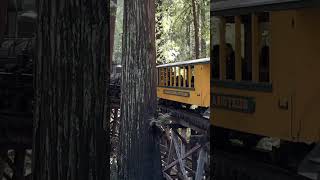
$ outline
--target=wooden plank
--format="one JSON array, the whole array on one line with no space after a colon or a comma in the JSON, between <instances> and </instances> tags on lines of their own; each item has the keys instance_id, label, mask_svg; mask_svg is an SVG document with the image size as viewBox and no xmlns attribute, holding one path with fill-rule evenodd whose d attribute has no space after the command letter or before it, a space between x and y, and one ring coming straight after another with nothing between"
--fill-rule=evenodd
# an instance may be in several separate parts
<instances>
[{"instance_id":1,"label":"wooden plank","mask_svg":"<svg viewBox=\"0 0 320 180\"><path fill-rule=\"evenodd\" d=\"M185 164L182 160L181 154L179 150L178 138L177 137L176 133L173 132L171 135L172 137L175 150L178 160L180 169L182 174L183 174L184 179L187 180L187 176L185 168Z\"/></svg>"},{"instance_id":2,"label":"wooden plank","mask_svg":"<svg viewBox=\"0 0 320 180\"><path fill-rule=\"evenodd\" d=\"M180 67L178 67L178 87L181 87L181 77L180 74L181 76L180 71Z\"/></svg>"},{"instance_id":3,"label":"wooden plank","mask_svg":"<svg viewBox=\"0 0 320 180\"><path fill-rule=\"evenodd\" d=\"M191 155L203 146L200 145L198 144L195 146L185 154L186 155L180 158L183 159L184 159ZM166 171L177 164L179 161L178 159L174 161L167 166L165 167L163 171Z\"/></svg>"},{"instance_id":4,"label":"wooden plank","mask_svg":"<svg viewBox=\"0 0 320 180\"><path fill-rule=\"evenodd\" d=\"M220 42L219 55L220 53L219 60L220 76L220 80L226 80L226 36L226 19L224 17L220 17L219 30L220 28Z\"/></svg>"},{"instance_id":5,"label":"wooden plank","mask_svg":"<svg viewBox=\"0 0 320 180\"><path fill-rule=\"evenodd\" d=\"M173 180L170 176L170 175L165 172L163 172L164 176L165 176L166 180Z\"/></svg>"},{"instance_id":6,"label":"wooden plank","mask_svg":"<svg viewBox=\"0 0 320 180\"><path fill-rule=\"evenodd\" d=\"M173 150L173 142L172 138L170 138L169 131L168 133L169 129L167 127L165 132L168 139L170 139L170 143L169 149L168 154L169 152L166 163L169 164L171 162Z\"/></svg>"},{"instance_id":7,"label":"wooden plank","mask_svg":"<svg viewBox=\"0 0 320 180\"><path fill-rule=\"evenodd\" d=\"M179 135L181 142L181 155L182 157L185 156L186 150L186 144L187 146L186 137L186 128L182 128L181 131L181 136L178 132L177 135ZM182 160L183 163L186 167L185 163L185 160Z\"/></svg>"},{"instance_id":8,"label":"wooden plank","mask_svg":"<svg viewBox=\"0 0 320 180\"><path fill-rule=\"evenodd\" d=\"M241 31L241 17L239 16L235 16L235 76L236 74L235 79L237 81L241 81L242 77L241 78L242 73L241 64Z\"/></svg>"},{"instance_id":9,"label":"wooden plank","mask_svg":"<svg viewBox=\"0 0 320 180\"><path fill-rule=\"evenodd\" d=\"M258 82L259 80L259 55L260 43L259 36L260 38L259 22L258 15L257 15L253 13L251 17L252 23L252 81L254 82Z\"/></svg>"},{"instance_id":10,"label":"wooden plank","mask_svg":"<svg viewBox=\"0 0 320 180\"><path fill-rule=\"evenodd\" d=\"M177 69L178 68L174 67L174 87L176 87L177 80L176 76L177 78Z\"/></svg>"},{"instance_id":11,"label":"wooden plank","mask_svg":"<svg viewBox=\"0 0 320 180\"><path fill-rule=\"evenodd\" d=\"M192 66L188 65L188 83L189 81L188 85L189 83L189 88L191 88L191 82L192 76L191 67Z\"/></svg>"},{"instance_id":12,"label":"wooden plank","mask_svg":"<svg viewBox=\"0 0 320 180\"><path fill-rule=\"evenodd\" d=\"M201 148L200 153L199 151L199 156L197 164L197 169L196 173L195 180L201 180L203 179L204 167L206 155L206 153L204 149L205 148Z\"/></svg>"}]
</instances>

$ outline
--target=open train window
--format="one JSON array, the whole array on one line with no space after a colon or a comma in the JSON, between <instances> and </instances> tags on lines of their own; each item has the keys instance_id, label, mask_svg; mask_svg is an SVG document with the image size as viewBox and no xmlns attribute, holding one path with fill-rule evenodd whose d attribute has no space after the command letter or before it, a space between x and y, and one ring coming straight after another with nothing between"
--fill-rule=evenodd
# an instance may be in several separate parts
<instances>
[{"instance_id":1,"label":"open train window","mask_svg":"<svg viewBox=\"0 0 320 180\"><path fill-rule=\"evenodd\" d=\"M194 66L191 66L191 88L194 88L195 79L195 75Z\"/></svg>"},{"instance_id":2,"label":"open train window","mask_svg":"<svg viewBox=\"0 0 320 180\"><path fill-rule=\"evenodd\" d=\"M253 80L252 79L252 20L251 15L245 15L241 16L241 59L241 74L242 80L247 81Z\"/></svg>"},{"instance_id":3,"label":"open train window","mask_svg":"<svg viewBox=\"0 0 320 180\"><path fill-rule=\"evenodd\" d=\"M269 64L270 58L270 20L269 13L263 13L259 15L259 38L261 39L260 46L259 51L260 49L259 56L259 81L262 82L269 82L270 80L270 62Z\"/></svg>"},{"instance_id":4,"label":"open train window","mask_svg":"<svg viewBox=\"0 0 320 180\"><path fill-rule=\"evenodd\" d=\"M219 66L219 62L220 56L219 58L220 36L220 28L219 30L220 19L216 17L212 17L210 18L211 20L210 24L211 32L210 30L211 46L211 73L212 79L219 79L219 73L220 75Z\"/></svg>"},{"instance_id":5,"label":"open train window","mask_svg":"<svg viewBox=\"0 0 320 180\"><path fill-rule=\"evenodd\" d=\"M184 76L185 72L184 74L185 71L183 67L180 67L180 74L179 72L180 80L180 87L184 87L184 78L185 80Z\"/></svg>"},{"instance_id":6,"label":"open train window","mask_svg":"<svg viewBox=\"0 0 320 180\"><path fill-rule=\"evenodd\" d=\"M185 71L184 73L185 75L185 87L189 87L189 81L188 83L189 79L189 75L188 71L189 73L188 66L186 66L184 67Z\"/></svg>"},{"instance_id":7,"label":"open train window","mask_svg":"<svg viewBox=\"0 0 320 180\"><path fill-rule=\"evenodd\" d=\"M225 69L226 75L226 79L229 80L235 80L235 53L234 49L235 45L235 36L236 38L235 32L236 34L235 27L235 20L233 16L229 17L226 17L225 34L225 42L226 40L225 49L225 60L226 66L225 64L226 71Z\"/></svg>"},{"instance_id":8,"label":"open train window","mask_svg":"<svg viewBox=\"0 0 320 180\"><path fill-rule=\"evenodd\" d=\"M170 80L171 78L171 84L169 85L174 86L175 86L175 82L174 84L175 78L175 67L170 67L171 71L171 75Z\"/></svg>"},{"instance_id":9,"label":"open train window","mask_svg":"<svg viewBox=\"0 0 320 180\"><path fill-rule=\"evenodd\" d=\"M180 69L179 67L175 67L176 69L176 77L175 75L176 81L175 80L176 84L176 85L174 86L179 87L180 73L179 75Z\"/></svg>"},{"instance_id":10,"label":"open train window","mask_svg":"<svg viewBox=\"0 0 320 180\"><path fill-rule=\"evenodd\" d=\"M164 73L163 68L158 68L159 76L159 86L163 86L164 84Z\"/></svg>"}]
</instances>

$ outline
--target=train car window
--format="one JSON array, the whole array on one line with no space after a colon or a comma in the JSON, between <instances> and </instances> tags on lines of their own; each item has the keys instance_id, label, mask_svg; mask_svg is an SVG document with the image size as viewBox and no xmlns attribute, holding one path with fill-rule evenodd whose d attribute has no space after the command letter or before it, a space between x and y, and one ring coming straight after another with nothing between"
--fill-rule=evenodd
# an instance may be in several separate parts
<instances>
[{"instance_id":1,"label":"train car window","mask_svg":"<svg viewBox=\"0 0 320 180\"><path fill-rule=\"evenodd\" d=\"M184 72L185 76L185 87L189 87L189 82L188 84L189 79L188 72L188 66L186 66L184 67L185 71L185 74Z\"/></svg>"},{"instance_id":2,"label":"train car window","mask_svg":"<svg viewBox=\"0 0 320 180\"><path fill-rule=\"evenodd\" d=\"M176 80L176 87L179 87L180 75L179 74L180 70L179 69L181 68L177 67L176 68L176 78L175 76Z\"/></svg>"},{"instance_id":3,"label":"train car window","mask_svg":"<svg viewBox=\"0 0 320 180\"><path fill-rule=\"evenodd\" d=\"M184 70L182 66L180 69L179 77L180 75L180 87L184 87Z\"/></svg>"},{"instance_id":4,"label":"train car window","mask_svg":"<svg viewBox=\"0 0 320 180\"><path fill-rule=\"evenodd\" d=\"M231 17L226 17L225 36L226 43L225 58L226 58L225 60L226 66L225 64L226 70L225 69L226 74L226 79L229 80L235 80L235 53L234 49L235 45L235 20L233 16Z\"/></svg>"},{"instance_id":5,"label":"train car window","mask_svg":"<svg viewBox=\"0 0 320 180\"><path fill-rule=\"evenodd\" d=\"M159 86L163 86L163 82L164 78L163 73L163 68L158 68L160 76L159 74L159 78L160 78Z\"/></svg>"},{"instance_id":6,"label":"train car window","mask_svg":"<svg viewBox=\"0 0 320 180\"><path fill-rule=\"evenodd\" d=\"M171 69L171 76L170 80L171 78L171 82L170 86L174 86L176 84L174 83L175 77L175 68L173 67L169 68Z\"/></svg>"},{"instance_id":7,"label":"train car window","mask_svg":"<svg viewBox=\"0 0 320 180\"><path fill-rule=\"evenodd\" d=\"M270 67L269 63L270 53L269 46L270 48L270 20L269 13L264 13L259 15L259 25L260 31L259 35L261 40L261 44L259 56L259 81L262 82L269 82L270 80Z\"/></svg>"},{"instance_id":8,"label":"train car window","mask_svg":"<svg viewBox=\"0 0 320 180\"><path fill-rule=\"evenodd\" d=\"M196 87L194 86L195 80L195 75L194 66L191 66L191 76L192 74L191 79L191 88L192 88Z\"/></svg>"},{"instance_id":9,"label":"train car window","mask_svg":"<svg viewBox=\"0 0 320 180\"><path fill-rule=\"evenodd\" d=\"M220 31L219 27L220 19L216 17L211 17L211 31L210 36L212 44L211 49L211 73L212 79L219 79L219 73L220 75L219 66L219 53L220 35Z\"/></svg>"},{"instance_id":10,"label":"train car window","mask_svg":"<svg viewBox=\"0 0 320 180\"><path fill-rule=\"evenodd\" d=\"M241 64L242 74L241 76L243 81L248 81L252 80L252 36L251 29L252 31L251 24L251 15L245 15L241 16L241 49L241 57L243 57Z\"/></svg>"}]
</instances>

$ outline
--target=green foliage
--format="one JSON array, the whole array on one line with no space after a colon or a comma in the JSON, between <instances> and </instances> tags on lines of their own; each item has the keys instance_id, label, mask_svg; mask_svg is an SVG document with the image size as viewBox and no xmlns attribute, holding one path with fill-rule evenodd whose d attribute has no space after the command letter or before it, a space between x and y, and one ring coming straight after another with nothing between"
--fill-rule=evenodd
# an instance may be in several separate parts
<instances>
[{"instance_id":1,"label":"green foliage","mask_svg":"<svg viewBox=\"0 0 320 180\"><path fill-rule=\"evenodd\" d=\"M194 53L194 48L195 44L193 19L192 8L192 0L157 0L156 25L157 39L156 38L157 51L157 62L160 64L164 63L188 60L195 58ZM200 34L200 38L204 43L206 47L204 47L205 54L202 55L202 57L209 56L209 49L208 51L210 40L210 28L209 24L210 20L210 13L209 0L196 0L197 8L197 13L199 17L201 11L204 11L204 18L200 18L200 28L199 30ZM160 32L162 36L158 36Z\"/></svg>"},{"instance_id":2,"label":"green foliage","mask_svg":"<svg viewBox=\"0 0 320 180\"><path fill-rule=\"evenodd\" d=\"M192 8L192 0L156 0L156 37L157 59L157 64L189 60L195 58L195 44L193 19ZM200 56L202 57L209 57L210 31L210 0L195 0L197 5L197 12L200 21L199 26L200 38L200 43L205 45L200 47L206 52ZM117 17L116 21L114 49L113 58L113 62L118 64L121 62L122 54L122 45L123 23L123 0L117 0ZM204 11L204 17L200 14Z\"/></svg>"}]
</instances>

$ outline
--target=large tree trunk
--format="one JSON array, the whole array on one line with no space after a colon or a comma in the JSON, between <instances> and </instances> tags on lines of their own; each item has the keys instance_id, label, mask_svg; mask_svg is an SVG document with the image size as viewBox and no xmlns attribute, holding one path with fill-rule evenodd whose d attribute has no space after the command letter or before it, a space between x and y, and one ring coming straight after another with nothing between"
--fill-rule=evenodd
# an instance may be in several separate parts
<instances>
[{"instance_id":1,"label":"large tree trunk","mask_svg":"<svg viewBox=\"0 0 320 180\"><path fill-rule=\"evenodd\" d=\"M195 58L198 59L199 57L199 51L200 53L199 44L199 17L197 13L196 3L195 1L197 0L191 0L192 2L193 19L194 26L195 36Z\"/></svg>"},{"instance_id":2,"label":"large tree trunk","mask_svg":"<svg viewBox=\"0 0 320 180\"><path fill-rule=\"evenodd\" d=\"M117 7L117 0L111 0L110 17L110 64L112 64L113 58L114 45L115 39L115 29L116 23Z\"/></svg>"},{"instance_id":3,"label":"large tree trunk","mask_svg":"<svg viewBox=\"0 0 320 180\"><path fill-rule=\"evenodd\" d=\"M108 111L109 101L107 95L107 85L109 81L109 33L109 1L103 0L88 0L68 1L56 0L52 1L46 0L37 0L38 21L37 40L37 52L34 69L35 97L33 161L33 180L103 180L107 178L109 167L109 157L106 151L108 145L107 120L110 116Z\"/></svg>"},{"instance_id":4,"label":"large tree trunk","mask_svg":"<svg viewBox=\"0 0 320 180\"><path fill-rule=\"evenodd\" d=\"M155 8L154 0L139 0L131 1L124 1L124 37L123 48L122 73L121 112L120 135L120 180L158 180L162 177L161 173L160 154L158 140L155 133L154 128L150 126L151 118L154 117L156 110L156 95L155 42Z\"/></svg>"},{"instance_id":5,"label":"large tree trunk","mask_svg":"<svg viewBox=\"0 0 320 180\"><path fill-rule=\"evenodd\" d=\"M200 3L199 6L198 10L200 11L201 19L201 58L205 58L207 55L207 51L205 35L205 31L207 27L207 25L206 21L207 21L206 17L206 13L204 7L202 10L200 7ZM203 2L205 4L202 4L206 6L205 2Z\"/></svg>"},{"instance_id":6,"label":"large tree trunk","mask_svg":"<svg viewBox=\"0 0 320 180\"><path fill-rule=\"evenodd\" d=\"M164 45L165 41L162 39L163 33L163 23L162 25L164 13L163 12L163 0L156 0L156 11L158 14L158 16L156 18L156 49L157 47L156 56L156 60L161 63L165 63L165 58L163 54L163 50L160 48Z\"/></svg>"},{"instance_id":7,"label":"large tree trunk","mask_svg":"<svg viewBox=\"0 0 320 180\"><path fill-rule=\"evenodd\" d=\"M0 42L1 42L6 29L7 16L8 0L1 0L0 3Z\"/></svg>"}]
</instances>

